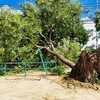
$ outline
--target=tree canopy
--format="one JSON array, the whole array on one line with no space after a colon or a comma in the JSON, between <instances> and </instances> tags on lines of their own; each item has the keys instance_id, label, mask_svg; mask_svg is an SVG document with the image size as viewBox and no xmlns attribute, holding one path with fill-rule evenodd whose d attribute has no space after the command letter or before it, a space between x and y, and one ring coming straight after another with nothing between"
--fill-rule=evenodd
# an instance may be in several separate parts
<instances>
[{"instance_id":1,"label":"tree canopy","mask_svg":"<svg viewBox=\"0 0 100 100\"><path fill-rule=\"evenodd\" d=\"M69 0L37 0L36 4L39 10L41 21L42 35L46 37L48 39L46 40L51 40L57 42L61 40L63 38L70 38L70 40L73 40L74 39L82 44L85 44L87 42L88 38L88 32L84 29L83 24L81 21L80 12L81 14L82 9L81 4L77 4L76 2L69 2Z\"/></svg>"},{"instance_id":2,"label":"tree canopy","mask_svg":"<svg viewBox=\"0 0 100 100\"><path fill-rule=\"evenodd\" d=\"M54 54L55 47L60 43L63 38L66 38L73 42L75 41L80 43L81 44L85 44L88 40L88 31L84 29L83 24L81 20L80 14L82 10L82 5L75 2L70 2L66 0L37 0L35 4L29 3L27 3L21 4L22 9L22 13L17 13L16 10L14 10L9 7L2 7L0 11L0 60L1 62L12 61L32 61L37 59L35 56L36 49L34 48L37 47L41 49L43 48L50 52Z\"/></svg>"},{"instance_id":3,"label":"tree canopy","mask_svg":"<svg viewBox=\"0 0 100 100\"><path fill-rule=\"evenodd\" d=\"M8 61L22 61L33 60L33 58L34 58L32 49L34 45L32 44L36 44L38 43L39 33L38 31L39 29L37 24L39 24L37 18L35 17L35 13L31 13L26 10L28 9L23 7L23 14L17 13L13 13L11 8L3 7L2 8L0 12L0 29L1 47L3 59L2 60L3 62ZM27 7L25 3L24 6L26 6Z\"/></svg>"}]
</instances>

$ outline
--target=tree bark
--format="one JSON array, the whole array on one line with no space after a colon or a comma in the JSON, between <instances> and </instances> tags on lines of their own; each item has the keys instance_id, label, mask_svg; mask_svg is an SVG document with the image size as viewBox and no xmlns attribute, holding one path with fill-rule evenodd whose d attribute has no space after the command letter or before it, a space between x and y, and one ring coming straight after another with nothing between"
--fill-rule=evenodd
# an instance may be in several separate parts
<instances>
[{"instance_id":1,"label":"tree bark","mask_svg":"<svg viewBox=\"0 0 100 100\"><path fill-rule=\"evenodd\" d=\"M53 54L62 62L67 65L71 68L73 68L75 65L76 64L71 61L65 58L55 50L53 50L53 51L47 48L45 48L47 51Z\"/></svg>"},{"instance_id":2,"label":"tree bark","mask_svg":"<svg viewBox=\"0 0 100 100\"><path fill-rule=\"evenodd\" d=\"M85 52L87 51L82 51L82 52L79 59L77 63L72 69L71 74L70 72L70 77L77 80L84 82L94 82L98 75L99 78L100 74L99 75L100 71L100 53L97 53L97 52L94 54L90 55Z\"/></svg>"}]
</instances>

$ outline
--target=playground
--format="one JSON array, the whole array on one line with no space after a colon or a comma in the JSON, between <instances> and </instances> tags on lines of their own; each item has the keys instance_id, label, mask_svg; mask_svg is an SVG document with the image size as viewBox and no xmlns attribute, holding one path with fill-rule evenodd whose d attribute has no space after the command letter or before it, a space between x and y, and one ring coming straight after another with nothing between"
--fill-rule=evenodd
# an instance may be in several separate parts
<instances>
[{"instance_id":1,"label":"playground","mask_svg":"<svg viewBox=\"0 0 100 100\"><path fill-rule=\"evenodd\" d=\"M100 100L100 87L96 85L93 86L93 85L85 83L81 83L77 81L71 80L67 81L63 79L63 77L56 76L52 75L45 76L45 72L41 71L35 71L35 72L30 74L29 72L25 78L24 76L20 74L16 76L9 76L7 75L6 77L2 76L0 78L0 100Z\"/></svg>"}]
</instances>

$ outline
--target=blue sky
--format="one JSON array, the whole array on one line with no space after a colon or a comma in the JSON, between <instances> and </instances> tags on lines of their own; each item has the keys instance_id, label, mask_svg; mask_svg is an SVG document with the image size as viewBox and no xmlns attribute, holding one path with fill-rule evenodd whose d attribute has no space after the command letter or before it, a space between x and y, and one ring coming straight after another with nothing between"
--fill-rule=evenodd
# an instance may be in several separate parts
<instances>
[{"instance_id":1,"label":"blue sky","mask_svg":"<svg viewBox=\"0 0 100 100\"><path fill-rule=\"evenodd\" d=\"M18 5L19 3L28 2L33 2L34 4L35 0L0 0L0 5L3 4L9 4L7 5L11 4ZM79 0L81 3L86 5L87 4L92 5L90 4L95 4L96 2L96 0ZM99 4L100 2L100 0L99 0Z\"/></svg>"},{"instance_id":2,"label":"blue sky","mask_svg":"<svg viewBox=\"0 0 100 100\"><path fill-rule=\"evenodd\" d=\"M87 17L92 15L93 17L95 15L96 9L96 0L79 0L80 2L81 3L82 3L84 11L85 10L89 10L90 11L87 15L83 15L83 17ZM100 0L98 0L98 8L100 11Z\"/></svg>"},{"instance_id":3,"label":"blue sky","mask_svg":"<svg viewBox=\"0 0 100 100\"><path fill-rule=\"evenodd\" d=\"M79 0L79 2L83 4L84 11L85 10L90 10L90 12L86 15L84 16L83 14L83 17L90 16L90 15L94 15L96 10L96 0ZM34 3L36 1L34 0L0 0L0 8L3 4L4 5L14 6L16 9L17 6L15 5L20 5L18 4L26 2L30 2ZM99 3L99 9L100 7L100 0L97 1L99 1L98 5ZM89 8L90 7L92 8Z\"/></svg>"},{"instance_id":4,"label":"blue sky","mask_svg":"<svg viewBox=\"0 0 100 100\"><path fill-rule=\"evenodd\" d=\"M11 5L17 5L21 3L28 2L35 2L35 0L0 0L0 5L4 4L9 5L13 4Z\"/></svg>"}]
</instances>

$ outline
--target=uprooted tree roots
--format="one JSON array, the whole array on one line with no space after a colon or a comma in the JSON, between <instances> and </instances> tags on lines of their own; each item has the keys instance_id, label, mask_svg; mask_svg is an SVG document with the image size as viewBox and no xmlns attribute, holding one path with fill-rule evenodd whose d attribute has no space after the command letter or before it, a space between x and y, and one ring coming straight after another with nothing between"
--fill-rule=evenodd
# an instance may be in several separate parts
<instances>
[{"instance_id":1,"label":"uprooted tree roots","mask_svg":"<svg viewBox=\"0 0 100 100\"><path fill-rule=\"evenodd\" d=\"M96 50L91 54L89 56L88 52L87 54L85 50L83 51L82 52L79 59L77 64L73 67L71 72L70 75L71 78L84 82L94 82L96 78L100 79L100 49L97 50Z\"/></svg>"}]
</instances>

